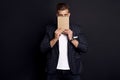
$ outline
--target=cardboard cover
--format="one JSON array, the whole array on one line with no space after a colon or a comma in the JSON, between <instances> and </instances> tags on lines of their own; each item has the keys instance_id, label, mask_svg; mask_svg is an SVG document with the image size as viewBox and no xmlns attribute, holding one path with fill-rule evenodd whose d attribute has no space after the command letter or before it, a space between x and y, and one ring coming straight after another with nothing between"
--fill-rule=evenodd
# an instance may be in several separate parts
<instances>
[{"instance_id":1,"label":"cardboard cover","mask_svg":"<svg viewBox=\"0 0 120 80\"><path fill-rule=\"evenodd\" d=\"M64 30L65 29L69 29L69 17L67 16L62 17L64 16L58 16L57 19L57 24L58 28L60 28Z\"/></svg>"}]
</instances>

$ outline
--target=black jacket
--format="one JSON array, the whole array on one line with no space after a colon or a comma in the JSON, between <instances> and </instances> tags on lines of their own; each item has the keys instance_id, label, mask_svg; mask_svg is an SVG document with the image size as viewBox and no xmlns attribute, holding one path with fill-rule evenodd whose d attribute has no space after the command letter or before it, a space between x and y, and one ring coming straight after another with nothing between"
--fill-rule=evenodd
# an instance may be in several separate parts
<instances>
[{"instance_id":1,"label":"black jacket","mask_svg":"<svg viewBox=\"0 0 120 80\"><path fill-rule=\"evenodd\" d=\"M75 48L73 44L69 41L68 42L68 62L70 67L70 71L71 70L73 74L80 74L81 68L81 57L80 59L81 54L86 53L87 51L88 46L85 35L84 34L81 30L80 26L78 25L70 25L70 28L73 32L73 38L74 36L78 37L77 39L79 42L79 44L77 48ZM58 61L59 54L58 45L58 41L53 47L52 49L50 46L50 39L51 41L54 37L54 33L57 27L55 26L57 25L49 25L48 27L47 25L46 32L46 33L40 45L40 48L41 52L47 55L47 59L46 70L48 73L54 73L56 70L57 65Z\"/></svg>"}]
</instances>

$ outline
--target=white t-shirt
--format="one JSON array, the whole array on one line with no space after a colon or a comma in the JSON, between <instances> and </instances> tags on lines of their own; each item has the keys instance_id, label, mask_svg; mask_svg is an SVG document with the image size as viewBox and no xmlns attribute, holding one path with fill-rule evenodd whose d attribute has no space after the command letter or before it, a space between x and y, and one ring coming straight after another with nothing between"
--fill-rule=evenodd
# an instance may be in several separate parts
<instances>
[{"instance_id":1,"label":"white t-shirt","mask_svg":"<svg viewBox=\"0 0 120 80\"><path fill-rule=\"evenodd\" d=\"M59 38L59 56L58 60L57 69L64 70L70 70L69 64L68 61L68 45L67 47L68 40L66 35L62 34L61 35Z\"/></svg>"}]
</instances>

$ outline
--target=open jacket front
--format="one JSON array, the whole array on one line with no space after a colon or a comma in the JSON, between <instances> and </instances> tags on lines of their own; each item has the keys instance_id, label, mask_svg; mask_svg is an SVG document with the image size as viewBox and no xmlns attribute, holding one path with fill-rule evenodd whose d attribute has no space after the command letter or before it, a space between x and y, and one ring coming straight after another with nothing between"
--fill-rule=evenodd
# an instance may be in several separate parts
<instances>
[{"instance_id":1,"label":"open jacket front","mask_svg":"<svg viewBox=\"0 0 120 80\"><path fill-rule=\"evenodd\" d=\"M75 48L75 47L68 39L68 61L70 68L71 72L74 74L80 74L81 70L81 54L86 53L88 49L88 46L87 41L85 35L82 31L79 25L70 25L70 28L73 32L73 37L78 37L75 39L77 39L79 43L77 48ZM46 32L46 33L40 45L40 48L41 52L47 55L46 71L46 72L50 73L54 73L56 70L57 65L59 56L59 50L58 45L59 47L58 42L51 48L50 43L50 39L51 41L54 37L54 33L57 28L57 25L49 25L48 27L47 25Z\"/></svg>"}]
</instances>

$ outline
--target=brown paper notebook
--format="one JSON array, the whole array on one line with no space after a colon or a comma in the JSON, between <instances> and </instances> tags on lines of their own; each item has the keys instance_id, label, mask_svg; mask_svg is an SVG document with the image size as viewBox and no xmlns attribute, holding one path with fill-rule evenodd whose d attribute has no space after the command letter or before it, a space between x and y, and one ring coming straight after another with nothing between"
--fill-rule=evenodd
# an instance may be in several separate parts
<instances>
[{"instance_id":1,"label":"brown paper notebook","mask_svg":"<svg viewBox=\"0 0 120 80\"><path fill-rule=\"evenodd\" d=\"M59 16L58 18L57 16L57 24L58 28L62 28L64 30L65 29L69 29L69 17L67 16L61 17L63 16Z\"/></svg>"}]
</instances>

